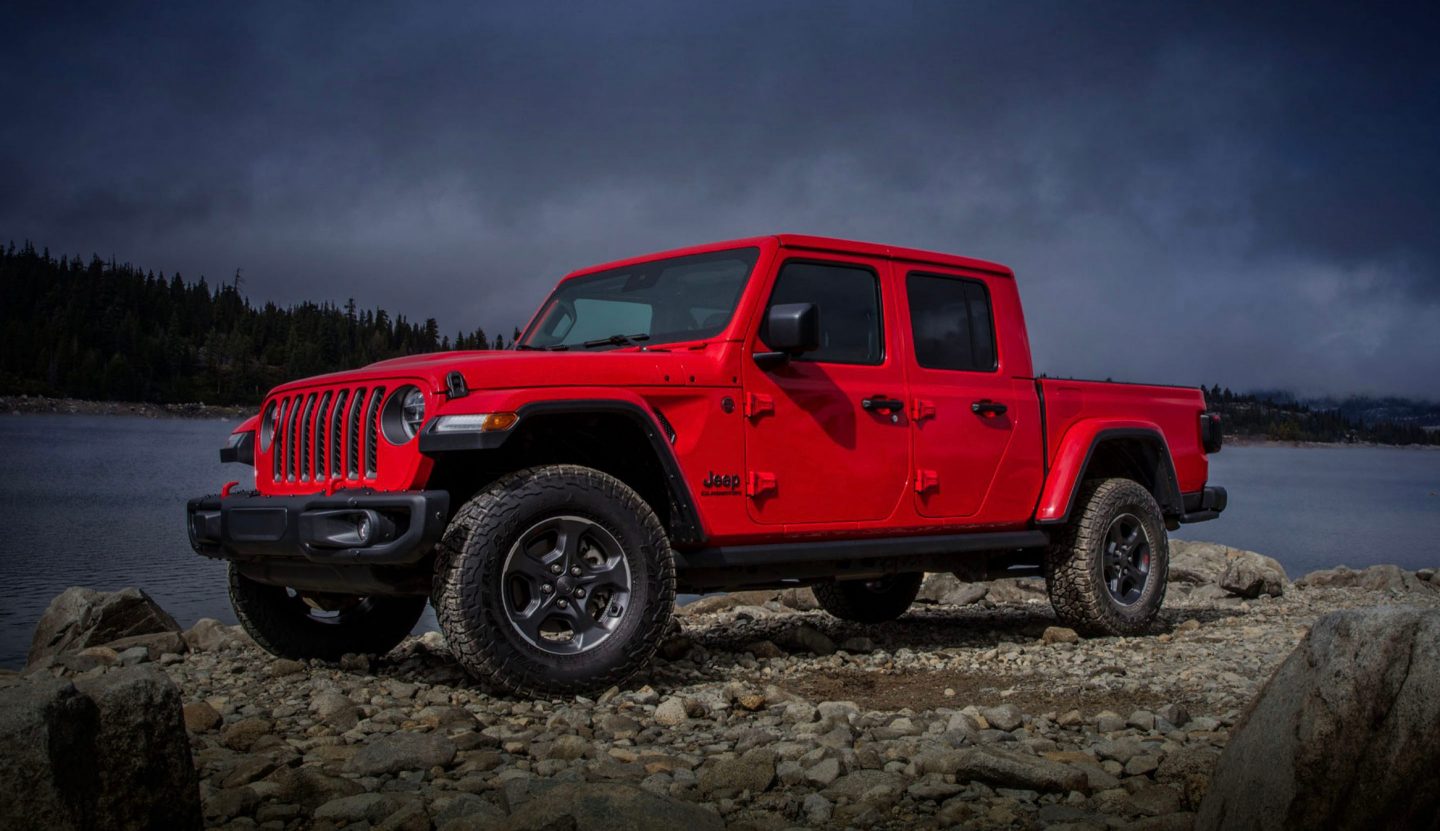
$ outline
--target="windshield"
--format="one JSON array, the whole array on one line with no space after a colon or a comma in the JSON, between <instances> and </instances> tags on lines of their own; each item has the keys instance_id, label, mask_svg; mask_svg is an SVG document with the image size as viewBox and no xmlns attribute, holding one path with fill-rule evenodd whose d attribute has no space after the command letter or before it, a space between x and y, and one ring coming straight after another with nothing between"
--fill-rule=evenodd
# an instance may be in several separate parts
<instances>
[{"instance_id":1,"label":"windshield","mask_svg":"<svg viewBox=\"0 0 1440 831\"><path fill-rule=\"evenodd\" d=\"M755 247L657 260L565 280L551 296L521 342L521 348L614 348L643 342L647 346L712 337L722 331L730 319L760 252Z\"/></svg>"}]
</instances>

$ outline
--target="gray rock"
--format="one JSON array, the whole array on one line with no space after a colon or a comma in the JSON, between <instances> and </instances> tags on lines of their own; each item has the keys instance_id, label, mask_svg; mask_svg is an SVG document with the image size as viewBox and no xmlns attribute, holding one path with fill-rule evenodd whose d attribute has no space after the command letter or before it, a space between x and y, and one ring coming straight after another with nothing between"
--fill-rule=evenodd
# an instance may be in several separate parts
<instances>
[{"instance_id":1,"label":"gray rock","mask_svg":"<svg viewBox=\"0 0 1440 831\"><path fill-rule=\"evenodd\" d=\"M1227 568L1227 554L1230 549L1226 546L1215 543L1170 539L1169 546L1168 580L1173 583L1197 585L1217 583Z\"/></svg>"},{"instance_id":2,"label":"gray rock","mask_svg":"<svg viewBox=\"0 0 1440 831\"><path fill-rule=\"evenodd\" d=\"M137 588L127 588L113 592L101 592L81 587L71 587L53 599L37 623L28 656L28 665L34 665L51 656L92 646L104 645L119 639L139 635L180 631L179 625L144 592Z\"/></svg>"},{"instance_id":3,"label":"gray rock","mask_svg":"<svg viewBox=\"0 0 1440 831\"><path fill-rule=\"evenodd\" d=\"M1254 598L1264 594L1276 597L1283 595L1288 579L1282 566L1275 559L1251 552L1239 551L1232 554L1219 582L1222 588L1234 595L1247 598Z\"/></svg>"},{"instance_id":4,"label":"gray rock","mask_svg":"<svg viewBox=\"0 0 1440 831\"><path fill-rule=\"evenodd\" d=\"M310 702L310 710L322 722L343 731L352 728L358 723L360 716L359 707L347 697L337 692L328 691L317 694Z\"/></svg>"},{"instance_id":5,"label":"gray rock","mask_svg":"<svg viewBox=\"0 0 1440 831\"><path fill-rule=\"evenodd\" d=\"M432 818L436 826L444 831L462 831L462 829L488 829L500 824L504 820L505 814L499 807L474 794L461 793L451 797L437 800Z\"/></svg>"},{"instance_id":6,"label":"gray rock","mask_svg":"<svg viewBox=\"0 0 1440 831\"><path fill-rule=\"evenodd\" d=\"M1075 767L1041 758L987 747L979 748L965 748L953 751L951 758L955 770L939 772L953 773L958 780L979 780L994 785L1043 791L1070 791L1085 790L1087 786L1086 774Z\"/></svg>"},{"instance_id":7,"label":"gray rock","mask_svg":"<svg viewBox=\"0 0 1440 831\"><path fill-rule=\"evenodd\" d=\"M839 778L823 791L823 795L833 800L842 798L852 802L867 802L888 805L897 800L905 788L905 780L897 774L881 770L862 769L853 772Z\"/></svg>"},{"instance_id":8,"label":"gray rock","mask_svg":"<svg viewBox=\"0 0 1440 831\"><path fill-rule=\"evenodd\" d=\"M816 628L807 624L802 624L787 633L783 639L784 645L793 651L802 651L824 656L833 654L836 650L836 646L833 640Z\"/></svg>"},{"instance_id":9,"label":"gray rock","mask_svg":"<svg viewBox=\"0 0 1440 831\"><path fill-rule=\"evenodd\" d=\"M655 721L662 726L673 727L684 723L688 718L688 709L684 700L678 697L672 696L662 701L656 708L654 715Z\"/></svg>"},{"instance_id":10,"label":"gray rock","mask_svg":"<svg viewBox=\"0 0 1440 831\"><path fill-rule=\"evenodd\" d=\"M111 642L105 645L119 653L135 647L146 648L148 660L157 661L166 655L179 655L188 652L187 644L179 632L160 632L126 637Z\"/></svg>"},{"instance_id":11,"label":"gray rock","mask_svg":"<svg viewBox=\"0 0 1440 831\"><path fill-rule=\"evenodd\" d=\"M714 797L735 796L747 790L754 796L764 792L776 778L776 753L768 747L756 747L737 757L714 760L701 769L699 776L699 785L701 792Z\"/></svg>"},{"instance_id":12,"label":"gray rock","mask_svg":"<svg viewBox=\"0 0 1440 831\"><path fill-rule=\"evenodd\" d=\"M366 822L377 823L401 808L401 801L396 795L383 793L364 793L333 799L319 806L314 813L314 819L347 823Z\"/></svg>"},{"instance_id":13,"label":"gray rock","mask_svg":"<svg viewBox=\"0 0 1440 831\"><path fill-rule=\"evenodd\" d=\"M980 712L984 717L994 728L1008 732L1016 729L1022 725L1023 721L1022 713L1014 704L1004 704L999 706L984 709Z\"/></svg>"},{"instance_id":14,"label":"gray rock","mask_svg":"<svg viewBox=\"0 0 1440 831\"><path fill-rule=\"evenodd\" d=\"M315 767L306 766L296 768L282 767L269 776L267 782L276 786L275 797L279 802L299 805L312 812L320 805L339 797L362 793L364 788L352 780L326 774Z\"/></svg>"},{"instance_id":15,"label":"gray rock","mask_svg":"<svg viewBox=\"0 0 1440 831\"><path fill-rule=\"evenodd\" d=\"M1060 643L1071 644L1078 643L1080 639L1079 634L1073 629L1065 627L1061 627L1051 626L1046 628L1042 635L1042 641L1047 644L1055 644Z\"/></svg>"},{"instance_id":16,"label":"gray rock","mask_svg":"<svg viewBox=\"0 0 1440 831\"><path fill-rule=\"evenodd\" d=\"M0 691L0 828L199 828L202 816L197 777L182 719L180 691L158 667L119 669L74 684L47 679L21 683Z\"/></svg>"},{"instance_id":17,"label":"gray rock","mask_svg":"<svg viewBox=\"0 0 1440 831\"><path fill-rule=\"evenodd\" d=\"M951 573L937 573L927 575L916 598L916 602L946 605L968 605L978 602L986 596L989 587L983 583L964 582Z\"/></svg>"},{"instance_id":18,"label":"gray rock","mask_svg":"<svg viewBox=\"0 0 1440 831\"><path fill-rule=\"evenodd\" d=\"M815 793L808 793L802 803L802 810L809 825L823 825L829 822L833 814L833 804L821 794Z\"/></svg>"},{"instance_id":19,"label":"gray rock","mask_svg":"<svg viewBox=\"0 0 1440 831\"><path fill-rule=\"evenodd\" d=\"M150 651L144 646L134 646L118 652L119 661L122 666L136 666L150 661Z\"/></svg>"},{"instance_id":20,"label":"gray rock","mask_svg":"<svg viewBox=\"0 0 1440 831\"><path fill-rule=\"evenodd\" d=\"M1358 571L1342 566L1332 569L1317 571L1304 576L1296 584L1311 588L1354 588L1376 591L1433 591L1435 586L1432 582L1419 578L1417 574L1408 573L1394 565L1376 565Z\"/></svg>"},{"instance_id":21,"label":"gray rock","mask_svg":"<svg viewBox=\"0 0 1440 831\"><path fill-rule=\"evenodd\" d=\"M722 831L724 824L718 815L697 805L653 794L631 785L615 783L588 784L564 783L550 788L542 798L531 799L518 808L501 827L507 831L549 831L565 828L587 831L672 831L678 828L687 831Z\"/></svg>"},{"instance_id":22,"label":"gray rock","mask_svg":"<svg viewBox=\"0 0 1440 831\"><path fill-rule=\"evenodd\" d=\"M1167 754L1155 772L1155 781L1173 786L1181 793L1186 808L1193 810L1198 808L1209 786L1211 775L1219 758L1219 752L1206 747L1180 749Z\"/></svg>"},{"instance_id":23,"label":"gray rock","mask_svg":"<svg viewBox=\"0 0 1440 831\"><path fill-rule=\"evenodd\" d=\"M431 733L420 733L398 732L375 739L363 747L350 759L345 768L346 772L366 776L448 766L455 758L457 749L453 741L444 736Z\"/></svg>"},{"instance_id":24,"label":"gray rock","mask_svg":"<svg viewBox=\"0 0 1440 831\"><path fill-rule=\"evenodd\" d=\"M189 649L197 651L215 651L238 644L242 641L231 628L212 618L202 618L182 634Z\"/></svg>"},{"instance_id":25,"label":"gray rock","mask_svg":"<svg viewBox=\"0 0 1440 831\"><path fill-rule=\"evenodd\" d=\"M1429 826L1440 813L1440 672L1440 611L1383 607L1333 613L1319 620L1266 684L1237 725L1221 757L1199 811L1196 828L1365 828Z\"/></svg>"},{"instance_id":26,"label":"gray rock","mask_svg":"<svg viewBox=\"0 0 1440 831\"><path fill-rule=\"evenodd\" d=\"M1130 806L1132 811L1144 816L1155 817L1174 814L1183 810L1181 793L1172 788L1161 785L1143 785L1130 795Z\"/></svg>"}]
</instances>

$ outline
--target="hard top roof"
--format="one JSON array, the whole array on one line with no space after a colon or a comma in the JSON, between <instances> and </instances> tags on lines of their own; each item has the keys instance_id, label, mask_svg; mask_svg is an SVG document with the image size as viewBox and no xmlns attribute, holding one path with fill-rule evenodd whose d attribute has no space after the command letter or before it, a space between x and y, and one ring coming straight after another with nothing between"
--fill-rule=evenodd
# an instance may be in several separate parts
<instances>
[{"instance_id":1,"label":"hard top roof","mask_svg":"<svg viewBox=\"0 0 1440 831\"><path fill-rule=\"evenodd\" d=\"M572 276L628 266L664 258L713 252L742 247L770 244L797 251L850 254L915 263L962 268L987 272L998 276L1013 277L1013 271L1007 266L994 262L952 254L873 243L818 236L794 234L778 234L772 236L735 239L653 253L592 266L572 272Z\"/></svg>"}]
</instances>

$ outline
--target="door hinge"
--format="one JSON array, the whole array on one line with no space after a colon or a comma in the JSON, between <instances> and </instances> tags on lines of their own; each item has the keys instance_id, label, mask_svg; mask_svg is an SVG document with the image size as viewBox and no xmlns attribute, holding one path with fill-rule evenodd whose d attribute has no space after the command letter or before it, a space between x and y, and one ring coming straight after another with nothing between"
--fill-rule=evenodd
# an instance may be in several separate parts
<instances>
[{"instance_id":1,"label":"door hinge","mask_svg":"<svg viewBox=\"0 0 1440 831\"><path fill-rule=\"evenodd\" d=\"M925 469L917 469L915 479L915 489L917 493L924 494L930 491L939 489L939 477L937 471Z\"/></svg>"},{"instance_id":2,"label":"door hinge","mask_svg":"<svg viewBox=\"0 0 1440 831\"><path fill-rule=\"evenodd\" d=\"M774 400L771 396L757 393L747 393L745 398L744 415L748 418L757 418L763 415L774 413Z\"/></svg>"},{"instance_id":3,"label":"door hinge","mask_svg":"<svg viewBox=\"0 0 1440 831\"><path fill-rule=\"evenodd\" d=\"M754 497L778 490L777 477L771 472L750 472L747 484L747 496Z\"/></svg>"},{"instance_id":4,"label":"door hinge","mask_svg":"<svg viewBox=\"0 0 1440 831\"><path fill-rule=\"evenodd\" d=\"M913 422L918 422L928 418L934 418L936 414L936 407L934 402L926 399L917 399L912 400L910 407L910 417Z\"/></svg>"}]
</instances>

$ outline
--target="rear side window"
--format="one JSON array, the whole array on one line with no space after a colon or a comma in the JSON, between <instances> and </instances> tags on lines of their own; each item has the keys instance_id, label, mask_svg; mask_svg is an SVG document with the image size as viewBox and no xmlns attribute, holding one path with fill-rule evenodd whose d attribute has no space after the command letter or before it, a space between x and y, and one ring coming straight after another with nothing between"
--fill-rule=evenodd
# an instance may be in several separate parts
<instances>
[{"instance_id":1,"label":"rear side window","mask_svg":"<svg viewBox=\"0 0 1440 831\"><path fill-rule=\"evenodd\" d=\"M993 371L997 368L991 304L988 293L983 283L973 280L916 273L907 275L907 293L916 359L920 366L933 369L971 371Z\"/></svg>"},{"instance_id":2,"label":"rear side window","mask_svg":"<svg viewBox=\"0 0 1440 831\"><path fill-rule=\"evenodd\" d=\"M770 306L793 303L814 303L819 309L821 344L820 349L800 355L796 360L816 362L875 365L883 362L883 337L879 281L874 272L864 267L799 261L791 261L782 266L769 302ZM765 341L767 332L762 328L761 339Z\"/></svg>"}]
</instances>

